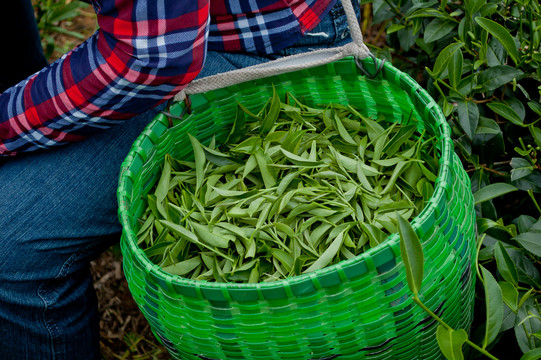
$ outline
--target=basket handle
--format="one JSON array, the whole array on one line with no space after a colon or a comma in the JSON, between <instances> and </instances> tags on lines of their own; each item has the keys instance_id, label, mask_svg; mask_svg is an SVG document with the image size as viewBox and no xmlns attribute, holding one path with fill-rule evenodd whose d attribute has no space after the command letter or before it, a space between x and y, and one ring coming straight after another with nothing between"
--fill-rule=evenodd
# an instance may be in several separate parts
<instances>
[{"instance_id":1,"label":"basket handle","mask_svg":"<svg viewBox=\"0 0 541 360\"><path fill-rule=\"evenodd\" d=\"M351 35L353 41L343 46L329 49L323 49L295 55L286 56L272 61L222 73L195 80L190 83L174 97L174 101L181 101L185 99L187 95L206 92L252 80L291 72L327 64L341 59L347 56L354 56L358 59L363 59L371 55L370 51L364 43L362 32L353 7L351 0L341 0L347 20Z\"/></svg>"}]
</instances>

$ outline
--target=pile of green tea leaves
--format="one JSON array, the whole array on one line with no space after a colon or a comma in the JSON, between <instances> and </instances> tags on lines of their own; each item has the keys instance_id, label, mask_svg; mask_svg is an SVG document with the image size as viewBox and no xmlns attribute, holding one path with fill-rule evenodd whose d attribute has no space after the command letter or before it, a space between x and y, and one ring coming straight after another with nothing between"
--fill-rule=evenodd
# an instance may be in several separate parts
<instances>
[{"instance_id":1,"label":"pile of green tea leaves","mask_svg":"<svg viewBox=\"0 0 541 360\"><path fill-rule=\"evenodd\" d=\"M141 219L138 241L149 259L169 273L193 279L222 282L254 282L271 281L310 272L353 257L385 240L389 234L398 231L397 214L409 220L419 213L432 194L438 168L434 139L416 131L416 126L378 121L363 116L352 106L331 104L318 108L306 106L288 94L283 103L275 93L258 114L251 113L241 105L227 139L218 147L214 139L206 147L190 135L194 156L194 161L183 161L166 156L161 176L155 188L148 195L148 206Z\"/></svg>"}]
</instances>

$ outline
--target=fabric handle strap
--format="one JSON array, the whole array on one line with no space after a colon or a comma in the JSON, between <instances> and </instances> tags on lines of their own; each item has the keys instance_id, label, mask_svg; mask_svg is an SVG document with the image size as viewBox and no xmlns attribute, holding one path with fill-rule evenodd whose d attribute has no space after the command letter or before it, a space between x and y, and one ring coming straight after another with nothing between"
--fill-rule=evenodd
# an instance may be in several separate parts
<instances>
[{"instance_id":1,"label":"fabric handle strap","mask_svg":"<svg viewBox=\"0 0 541 360\"><path fill-rule=\"evenodd\" d=\"M353 41L343 46L329 49L315 50L310 52L294 55L287 56L268 62L248 67L222 73L195 80L189 84L173 98L176 101L181 101L185 99L186 95L201 93L257 79L291 72L327 64L341 59L347 56L354 56L359 59L363 59L370 55L370 51L364 43L361 29L354 9L351 0L340 0L344 9L351 35Z\"/></svg>"}]
</instances>

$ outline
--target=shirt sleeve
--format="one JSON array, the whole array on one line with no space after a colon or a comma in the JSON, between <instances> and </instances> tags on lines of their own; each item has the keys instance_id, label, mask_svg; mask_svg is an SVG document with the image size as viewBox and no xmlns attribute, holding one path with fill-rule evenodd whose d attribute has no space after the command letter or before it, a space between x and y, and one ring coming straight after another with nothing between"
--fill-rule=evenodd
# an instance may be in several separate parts
<instances>
[{"instance_id":1,"label":"shirt sleeve","mask_svg":"<svg viewBox=\"0 0 541 360\"><path fill-rule=\"evenodd\" d=\"M169 99L197 76L203 65L208 37L209 9L209 0L93 0L100 29L84 43L44 69L0 94L0 155L4 156L50 147L83 139L98 128L105 128L139 114Z\"/></svg>"}]
</instances>

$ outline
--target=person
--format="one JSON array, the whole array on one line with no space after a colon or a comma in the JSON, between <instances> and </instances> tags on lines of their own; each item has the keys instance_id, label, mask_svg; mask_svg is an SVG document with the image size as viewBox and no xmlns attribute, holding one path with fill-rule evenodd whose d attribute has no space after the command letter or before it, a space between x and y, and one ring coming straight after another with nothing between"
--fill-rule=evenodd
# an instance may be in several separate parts
<instances>
[{"instance_id":1,"label":"person","mask_svg":"<svg viewBox=\"0 0 541 360\"><path fill-rule=\"evenodd\" d=\"M31 72L42 66L39 71L17 82L6 82L10 87L0 94L0 247L4 250L0 262L0 359L99 359L98 304L89 269L89 262L117 241L122 230L117 217L116 188L120 166L134 141L144 128L178 91L194 79L267 61L286 55L342 45L350 41L347 22L340 3L335 0L180 0L135 1L91 0L97 15L99 30L82 44L47 67L38 61L25 67ZM13 3L27 4L21 14L2 14L29 18L30 0L20 0ZM35 39L24 40L39 60ZM10 68L3 66L0 71L10 76Z\"/></svg>"}]
</instances>

